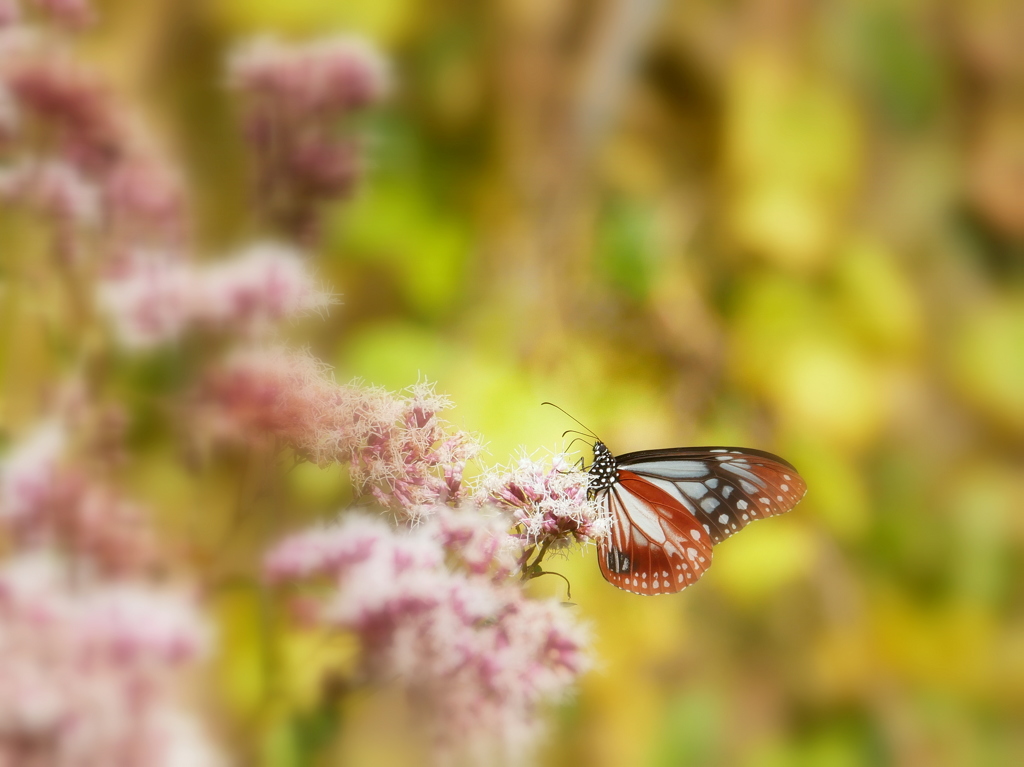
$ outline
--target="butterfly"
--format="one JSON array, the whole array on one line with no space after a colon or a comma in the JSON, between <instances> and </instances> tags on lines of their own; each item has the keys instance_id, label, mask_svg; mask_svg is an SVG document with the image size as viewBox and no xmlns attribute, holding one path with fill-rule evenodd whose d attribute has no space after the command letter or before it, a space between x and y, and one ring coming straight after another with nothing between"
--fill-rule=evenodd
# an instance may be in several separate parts
<instances>
[{"instance_id":1,"label":"butterfly","mask_svg":"<svg viewBox=\"0 0 1024 767\"><path fill-rule=\"evenodd\" d=\"M696 582L710 566L713 546L728 538L756 519L782 514L792 509L806 493L806 484L792 465L778 456L760 450L726 447L687 447L639 451L616 456L598 439L594 444L594 458L588 472L588 491L592 498L603 504L612 521L611 532L598 546L601 571L606 580L619 588L642 595L673 594Z\"/></svg>"}]
</instances>

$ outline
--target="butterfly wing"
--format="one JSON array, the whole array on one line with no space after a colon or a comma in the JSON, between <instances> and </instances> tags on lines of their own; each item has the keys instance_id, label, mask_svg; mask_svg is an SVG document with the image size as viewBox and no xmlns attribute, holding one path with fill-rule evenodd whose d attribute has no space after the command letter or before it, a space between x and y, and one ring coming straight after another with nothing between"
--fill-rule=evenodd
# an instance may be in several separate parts
<instances>
[{"instance_id":1,"label":"butterfly wing","mask_svg":"<svg viewBox=\"0 0 1024 767\"><path fill-rule=\"evenodd\" d=\"M770 453L746 448L724 447L693 447L645 451L618 456L616 460L619 467L635 474L675 497L695 518L716 544L742 529L753 520L785 513L793 508L806 493L806 484L794 467L783 459Z\"/></svg>"},{"instance_id":2,"label":"butterfly wing","mask_svg":"<svg viewBox=\"0 0 1024 767\"><path fill-rule=\"evenodd\" d=\"M692 514L669 493L641 477L628 471L620 471L617 482L610 488L602 492L613 524L610 534L598 547L601 571L607 581L625 590L646 595L674 593L697 581L711 561L711 544L709 537Z\"/></svg>"},{"instance_id":3,"label":"butterfly wing","mask_svg":"<svg viewBox=\"0 0 1024 767\"><path fill-rule=\"evenodd\" d=\"M616 457L617 481L609 488L600 492L613 522L611 534L599 547L600 566L605 579L622 589L646 595L676 593L697 580L710 565L713 545L736 533L754 519L781 514L793 508L806 493L806 484L792 465L772 453L742 448L720 447L697 447L644 451Z\"/></svg>"}]
</instances>

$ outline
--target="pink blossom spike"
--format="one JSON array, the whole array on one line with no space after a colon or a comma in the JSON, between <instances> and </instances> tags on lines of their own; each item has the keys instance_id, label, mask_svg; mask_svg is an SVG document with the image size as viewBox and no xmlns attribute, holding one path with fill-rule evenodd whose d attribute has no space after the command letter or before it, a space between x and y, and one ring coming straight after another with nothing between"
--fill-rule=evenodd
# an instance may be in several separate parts
<instances>
[{"instance_id":1,"label":"pink blossom spike","mask_svg":"<svg viewBox=\"0 0 1024 767\"><path fill-rule=\"evenodd\" d=\"M242 129L256 160L255 196L262 202L264 216L291 236L306 240L316 229L320 212L325 203L350 197L362 172L362 146L347 130L347 117L381 100L389 89L390 76L383 57L363 39L348 37L332 37L295 45L271 38L254 39L235 50L227 63L227 85L241 97Z\"/></svg>"},{"instance_id":2,"label":"pink blossom spike","mask_svg":"<svg viewBox=\"0 0 1024 767\"><path fill-rule=\"evenodd\" d=\"M532 545L546 545L550 548L563 548L573 542L583 543L602 540L608 533L610 522L604 515L600 506L588 498L588 475L567 463L563 455L558 454L548 463L523 458L512 469L491 471L482 479L479 496L507 509L520 527L526 540Z\"/></svg>"},{"instance_id":3,"label":"pink blossom spike","mask_svg":"<svg viewBox=\"0 0 1024 767\"><path fill-rule=\"evenodd\" d=\"M142 349L176 341L191 328L253 336L265 335L284 319L324 310L333 299L316 285L299 253L287 247L262 242L232 258L206 266L195 266L162 252L138 252L116 273L102 283L98 290L98 304L109 318L121 343L129 348Z\"/></svg>"},{"instance_id":4,"label":"pink blossom spike","mask_svg":"<svg viewBox=\"0 0 1024 767\"><path fill-rule=\"evenodd\" d=\"M224 759L185 702L180 676L187 670L195 671L194 661L209 635L209 627L189 603L170 591L149 588L140 583L129 585L83 584L80 573L73 589L68 564L54 557L19 555L0 564L0 679L4 684L0 702L0 765L151 765L155 767L180 767L182 757L190 767L223 767ZM45 744L45 759L40 759L40 744Z\"/></svg>"},{"instance_id":5,"label":"pink blossom spike","mask_svg":"<svg viewBox=\"0 0 1024 767\"><path fill-rule=\"evenodd\" d=\"M32 0L35 6L53 21L72 29L79 29L87 26L95 21L95 13L91 3L86 0Z\"/></svg>"},{"instance_id":6,"label":"pink blossom spike","mask_svg":"<svg viewBox=\"0 0 1024 767\"><path fill-rule=\"evenodd\" d=\"M331 529L329 547L346 563L333 571L333 589L322 594L319 608L312 614L325 626L350 630L361 640L364 673L371 679L402 685L422 719L432 728L439 748L453 755L480 752L524 755L540 734L540 706L563 697L579 674L588 669L587 633L559 603L530 600L500 566L504 537L497 519L468 510L439 509L412 530L394 530L359 517L347 517ZM297 534L281 543L268 561L269 574L278 579L313 571L323 558L323 532ZM373 542L366 540L367 528L373 528Z\"/></svg>"}]
</instances>

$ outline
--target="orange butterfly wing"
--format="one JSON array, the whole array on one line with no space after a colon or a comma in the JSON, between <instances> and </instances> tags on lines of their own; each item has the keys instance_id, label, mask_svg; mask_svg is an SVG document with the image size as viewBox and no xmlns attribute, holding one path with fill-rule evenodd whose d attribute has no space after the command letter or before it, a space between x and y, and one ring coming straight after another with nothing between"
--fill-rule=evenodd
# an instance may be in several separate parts
<instances>
[{"instance_id":1,"label":"orange butterfly wing","mask_svg":"<svg viewBox=\"0 0 1024 767\"><path fill-rule=\"evenodd\" d=\"M622 589L640 594L649 595L676 593L697 580L710 565L712 553L710 537L693 515L671 494L631 472L619 470L617 483L606 491L608 510L613 520L612 532L598 547L601 571L607 580Z\"/></svg>"}]
</instances>

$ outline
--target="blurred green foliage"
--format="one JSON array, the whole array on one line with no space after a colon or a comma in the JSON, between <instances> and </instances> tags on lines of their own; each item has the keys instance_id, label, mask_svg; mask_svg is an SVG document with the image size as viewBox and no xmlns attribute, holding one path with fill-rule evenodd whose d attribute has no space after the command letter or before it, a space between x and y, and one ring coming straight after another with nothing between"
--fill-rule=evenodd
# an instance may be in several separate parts
<instances>
[{"instance_id":1,"label":"blurred green foliage","mask_svg":"<svg viewBox=\"0 0 1024 767\"><path fill-rule=\"evenodd\" d=\"M539 402L553 399L594 429L617 452L680 444L744 444L779 452L799 466L811 490L797 510L724 543L708 576L680 596L642 599L604 584L590 551L554 564L572 580L575 606L592 623L600 665L555 722L545 758L551 765L1011 765L1024 763L1024 273L1024 196L1013 130L992 130L1023 114L1020 4L1005 2L664 2L602 140L592 150L577 136L576 90L615 39L599 22L619 3L284 0L134 3L109 1L92 52L128 92L143 98L160 133L189 162L204 248L211 253L248 237L242 168L218 68L225 49L246 35L268 31L298 36L350 30L372 36L394 59L397 91L389 107L367 124L368 182L355 201L334 211L318 269L344 301L327 320L292 330L348 376L399 389L425 376L454 398L453 421L484 436L492 464L514 460L518 449L561 448L560 432L575 425ZM257 749L266 765L404 763L403 724L392 699L357 699L341 711L319 708L313 689L321 671L348 662L352 648L323 646L323 638L291 637L280 668L268 672L261 621L274 620L256 596L240 591L223 597L219 683L232 714L268 723ZM39 322L8 330L0 347L7 432L27 422L36 386L53 364L38 349ZM345 501L341 474L304 465L287 480L296 518L325 513ZM138 476L139 494L160 500L171 519L196 505L154 447L153 469ZM324 750L324 716L340 720L341 740ZM24 316L23 299L5 294L0 317ZM263 703L270 678L285 681L270 712ZM160 360L136 373L159 389ZM203 505L229 494L213 477ZM563 593L557 579L540 579L535 588Z\"/></svg>"}]
</instances>

